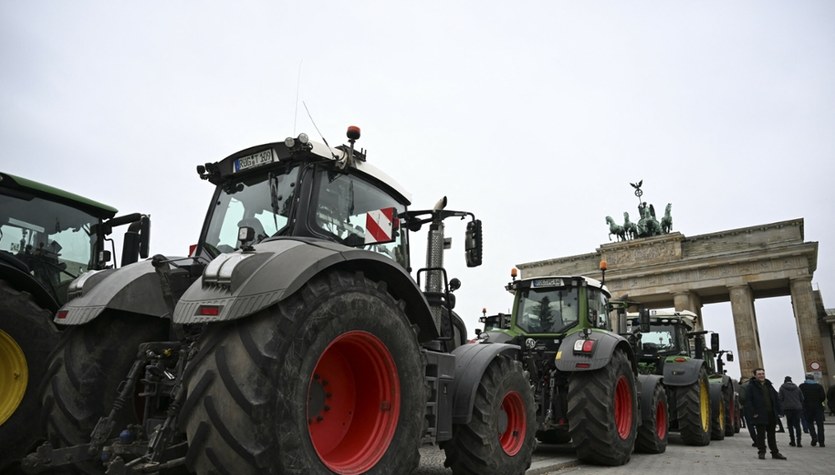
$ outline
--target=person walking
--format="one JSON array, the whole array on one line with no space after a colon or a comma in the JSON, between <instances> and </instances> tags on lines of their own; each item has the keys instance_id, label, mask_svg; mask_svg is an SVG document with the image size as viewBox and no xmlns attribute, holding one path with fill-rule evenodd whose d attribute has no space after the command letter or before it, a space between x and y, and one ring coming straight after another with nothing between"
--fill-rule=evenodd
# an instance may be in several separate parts
<instances>
[{"instance_id":1,"label":"person walking","mask_svg":"<svg viewBox=\"0 0 835 475\"><path fill-rule=\"evenodd\" d=\"M782 411L778 394L769 380L765 378L765 372L763 368L756 368L753 373L754 377L749 383L746 400L745 410L749 417L749 421L756 425L756 440L759 459L765 459L766 447L766 439L773 459L786 460L777 447L775 429L777 419Z\"/></svg>"},{"instance_id":2,"label":"person walking","mask_svg":"<svg viewBox=\"0 0 835 475\"><path fill-rule=\"evenodd\" d=\"M753 422L749 418L748 412L746 409L748 405L747 396L750 386L751 378L742 378L740 386L740 402L742 413L742 418L752 440L752 446L757 447L756 427Z\"/></svg>"},{"instance_id":3,"label":"person walking","mask_svg":"<svg viewBox=\"0 0 835 475\"><path fill-rule=\"evenodd\" d=\"M803 395L796 384L793 383L790 376L785 376L783 385L780 388L778 394L781 405L787 419L786 423L790 437L790 446L802 447L801 440L801 428L800 419L802 408Z\"/></svg>"},{"instance_id":4,"label":"person walking","mask_svg":"<svg viewBox=\"0 0 835 475\"><path fill-rule=\"evenodd\" d=\"M806 381L799 386L799 388L803 395L803 411L808 422L811 439L811 444L814 448L818 443L820 447L825 447L824 426L824 403L826 396L823 388L814 378L813 374L806 374Z\"/></svg>"}]
</instances>

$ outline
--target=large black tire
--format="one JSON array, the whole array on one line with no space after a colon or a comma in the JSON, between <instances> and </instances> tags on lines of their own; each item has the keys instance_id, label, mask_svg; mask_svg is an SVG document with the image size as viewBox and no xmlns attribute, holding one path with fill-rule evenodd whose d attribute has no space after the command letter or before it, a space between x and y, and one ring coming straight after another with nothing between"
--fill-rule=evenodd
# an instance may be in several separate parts
<instances>
[{"instance_id":1,"label":"large black tire","mask_svg":"<svg viewBox=\"0 0 835 475\"><path fill-rule=\"evenodd\" d=\"M188 396L180 418L190 442L186 465L196 473L277 474L361 473L390 474L411 473L418 465L426 402L425 363L414 331L402 307L387 291L385 284L371 281L362 275L334 271L313 279L294 295L273 307L248 318L209 327L186 373Z\"/></svg>"},{"instance_id":2,"label":"large black tire","mask_svg":"<svg viewBox=\"0 0 835 475\"><path fill-rule=\"evenodd\" d=\"M91 433L99 418L108 414L118 393L118 387L126 377L136 357L139 343L168 340L170 320L124 313L103 314L87 324L68 328L64 331L59 345L50 357L49 372L50 382L44 386L42 399L46 416L46 433L49 441L56 447L66 447L89 442ZM141 417L134 401L129 401L120 413L115 427L116 431L122 430L127 424L138 423ZM97 463L79 463L76 469L88 473L101 473L101 468Z\"/></svg>"},{"instance_id":3,"label":"large black tire","mask_svg":"<svg viewBox=\"0 0 835 475\"><path fill-rule=\"evenodd\" d=\"M706 370L701 368L696 382L691 385L676 388L676 411L678 419L678 425L682 440L686 445L697 446L705 446L709 444L711 437L709 382Z\"/></svg>"},{"instance_id":4,"label":"large black tire","mask_svg":"<svg viewBox=\"0 0 835 475\"><path fill-rule=\"evenodd\" d=\"M628 462L634 447L639 413L636 386L636 379L627 356L623 351L616 350L607 366L599 370L588 372L579 372L569 375L568 408L569 430L574 447L580 460L586 463L611 466L622 465Z\"/></svg>"},{"instance_id":5,"label":"large black tire","mask_svg":"<svg viewBox=\"0 0 835 475\"><path fill-rule=\"evenodd\" d=\"M536 419L535 402L529 380L520 363L505 355L498 355L487 368L478 385L471 421L466 424L453 424L453 438L442 445L446 454L445 466L450 467L455 474L483 475L487 473L506 474L522 474L530 467L532 452L535 445Z\"/></svg>"},{"instance_id":6,"label":"large black tire","mask_svg":"<svg viewBox=\"0 0 835 475\"><path fill-rule=\"evenodd\" d=\"M714 384L710 386L713 394L711 394L711 440L724 440L725 436L726 413L725 404L724 393L721 386L718 384Z\"/></svg>"},{"instance_id":7,"label":"large black tire","mask_svg":"<svg viewBox=\"0 0 835 475\"><path fill-rule=\"evenodd\" d=\"M536 438L543 443L550 444L562 444L571 442L571 436L567 430L550 429L552 430L541 431L537 431Z\"/></svg>"},{"instance_id":8,"label":"large black tire","mask_svg":"<svg viewBox=\"0 0 835 475\"><path fill-rule=\"evenodd\" d=\"M34 422L40 419L41 404L38 395L39 387L45 379L49 354L58 344L59 334L51 319L51 312L38 306L29 293L16 291L6 282L0 279L0 472L11 465L15 464L32 449L41 435L38 425Z\"/></svg>"},{"instance_id":9,"label":"large black tire","mask_svg":"<svg viewBox=\"0 0 835 475\"><path fill-rule=\"evenodd\" d=\"M663 384L659 382L655 387L653 391L652 402L652 410L647 414L642 414L642 424L638 428L636 443L636 450L640 452L655 454L659 454L665 452L668 442L668 431L669 427L667 401L667 397Z\"/></svg>"}]
</instances>

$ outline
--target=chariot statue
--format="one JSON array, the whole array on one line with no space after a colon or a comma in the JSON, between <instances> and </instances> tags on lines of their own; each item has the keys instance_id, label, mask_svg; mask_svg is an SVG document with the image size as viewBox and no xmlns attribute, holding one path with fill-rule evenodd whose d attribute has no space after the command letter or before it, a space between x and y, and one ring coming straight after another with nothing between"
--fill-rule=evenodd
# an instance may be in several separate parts
<instances>
[{"instance_id":1,"label":"chariot statue","mask_svg":"<svg viewBox=\"0 0 835 475\"><path fill-rule=\"evenodd\" d=\"M616 223L611 216L606 216L606 222L609 227L609 240L612 241L612 236L616 237L617 241L624 241L655 236L668 233L672 231L671 202L666 205L664 216L660 220L657 218L654 206L642 200L643 192L641 188L644 180L640 180L636 183L630 183L634 190L634 194L638 199L638 219L637 223L630 221L629 213L624 211L624 221L622 225Z\"/></svg>"}]
</instances>

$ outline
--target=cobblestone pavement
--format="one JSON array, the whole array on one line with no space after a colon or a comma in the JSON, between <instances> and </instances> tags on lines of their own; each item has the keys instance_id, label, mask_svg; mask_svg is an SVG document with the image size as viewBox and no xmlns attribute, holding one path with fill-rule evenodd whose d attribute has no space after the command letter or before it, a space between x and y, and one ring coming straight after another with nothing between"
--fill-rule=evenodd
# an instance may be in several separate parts
<instances>
[{"instance_id":1,"label":"cobblestone pavement","mask_svg":"<svg viewBox=\"0 0 835 475\"><path fill-rule=\"evenodd\" d=\"M713 441L706 447L684 446L678 434L672 432L667 450L664 454L654 455L635 453L628 464L618 467L601 467L583 464L577 461L573 449L568 445L542 445L535 451L531 467L527 475L585 475L592 474L621 475L625 474L636 475L661 474L668 475L710 475L755 473L762 474L835 474L835 420L827 420L825 431L830 442L825 448L811 447L809 434L803 434L803 448L789 446L789 433L777 433L778 448L789 460L773 460L768 453L766 460L759 460L746 429L734 436L721 441ZM427 447L421 450L421 466L416 475L447 475L453 472L443 467L443 451L433 447Z\"/></svg>"}]
</instances>

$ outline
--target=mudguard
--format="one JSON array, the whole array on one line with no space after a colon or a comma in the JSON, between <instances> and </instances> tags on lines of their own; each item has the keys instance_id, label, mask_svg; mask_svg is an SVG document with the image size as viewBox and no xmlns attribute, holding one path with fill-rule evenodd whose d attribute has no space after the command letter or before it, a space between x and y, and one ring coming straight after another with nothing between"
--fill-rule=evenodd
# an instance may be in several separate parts
<instances>
[{"instance_id":1,"label":"mudguard","mask_svg":"<svg viewBox=\"0 0 835 475\"><path fill-rule=\"evenodd\" d=\"M203 275L188 288L177 303L174 313L174 322L179 324L220 322L243 318L276 304L294 293L315 276L330 268L336 268L361 271L374 280L386 282L390 291L406 303L406 313L419 328L419 337L421 341L437 338L439 331L433 319L427 302L410 276L394 261L377 253L349 247L320 239L288 237L271 239L255 245L251 251L236 251L218 256L205 268ZM203 315L200 309L205 306L215 306L217 315Z\"/></svg>"},{"instance_id":2,"label":"mudguard","mask_svg":"<svg viewBox=\"0 0 835 475\"><path fill-rule=\"evenodd\" d=\"M636 363L633 350L626 339L619 335L607 332L591 331L589 339L596 341L594 350L591 356L574 354L573 348L576 341L584 339L583 332L575 332L565 337L555 358L556 368L560 371L572 372L597 370L609 364L615 349L622 349L626 352L634 371L637 372Z\"/></svg>"},{"instance_id":3,"label":"mudguard","mask_svg":"<svg viewBox=\"0 0 835 475\"><path fill-rule=\"evenodd\" d=\"M479 343L477 344L469 344L458 347L452 353L455 357L455 378L452 385L453 405L452 420L453 424L468 424L471 419L477 390L484 373L489 365L498 354L506 352L516 352L520 351L520 346L498 343Z\"/></svg>"},{"instance_id":4,"label":"mudguard","mask_svg":"<svg viewBox=\"0 0 835 475\"><path fill-rule=\"evenodd\" d=\"M668 361L664 363L664 383L668 386L688 386L696 383L700 370L704 364L704 360L698 359L688 359L682 362Z\"/></svg>"},{"instance_id":5,"label":"mudguard","mask_svg":"<svg viewBox=\"0 0 835 475\"><path fill-rule=\"evenodd\" d=\"M83 274L71 284L70 290L71 300L58 311L62 318L55 317L54 322L59 325L81 325L94 319L107 309L117 310L164 318L170 317L170 312L163 296L159 277L150 260L144 260L121 268ZM170 259L182 259L177 256Z\"/></svg>"},{"instance_id":6,"label":"mudguard","mask_svg":"<svg viewBox=\"0 0 835 475\"><path fill-rule=\"evenodd\" d=\"M646 419L655 409L653 405L653 401L654 391L657 385L663 384L663 378L659 375L638 375L638 385L640 389L640 397L639 401L641 414L642 415L641 420Z\"/></svg>"},{"instance_id":7,"label":"mudguard","mask_svg":"<svg viewBox=\"0 0 835 475\"><path fill-rule=\"evenodd\" d=\"M0 251L0 280L5 280L13 287L18 290L30 293L35 302L40 306L49 310L53 313L60 307L55 300L32 276L19 267L3 261L2 257L3 253Z\"/></svg>"}]
</instances>

